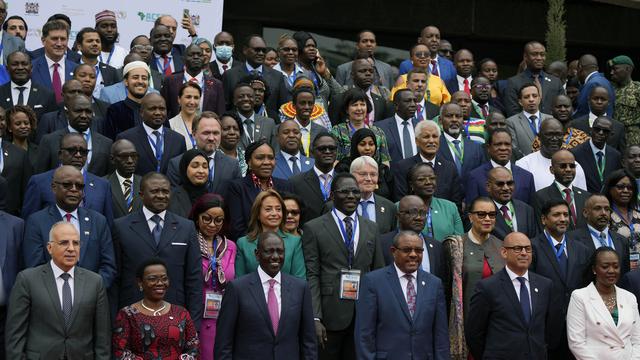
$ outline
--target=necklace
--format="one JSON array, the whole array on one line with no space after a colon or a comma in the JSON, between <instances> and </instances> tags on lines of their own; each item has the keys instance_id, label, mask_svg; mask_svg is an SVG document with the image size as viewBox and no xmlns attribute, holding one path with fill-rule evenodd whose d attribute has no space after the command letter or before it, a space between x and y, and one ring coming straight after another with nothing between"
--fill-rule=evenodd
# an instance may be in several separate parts
<instances>
[{"instance_id":1,"label":"necklace","mask_svg":"<svg viewBox=\"0 0 640 360\"><path fill-rule=\"evenodd\" d=\"M615 290L612 294L606 295L600 294L608 310L611 312L613 311L617 304L617 299Z\"/></svg>"},{"instance_id":2,"label":"necklace","mask_svg":"<svg viewBox=\"0 0 640 360\"><path fill-rule=\"evenodd\" d=\"M153 316L157 316L161 315L161 313L166 307L166 301L163 305L163 306L156 310L146 306L144 303L144 300L141 300L141 306L148 311L151 312Z\"/></svg>"}]
</instances>

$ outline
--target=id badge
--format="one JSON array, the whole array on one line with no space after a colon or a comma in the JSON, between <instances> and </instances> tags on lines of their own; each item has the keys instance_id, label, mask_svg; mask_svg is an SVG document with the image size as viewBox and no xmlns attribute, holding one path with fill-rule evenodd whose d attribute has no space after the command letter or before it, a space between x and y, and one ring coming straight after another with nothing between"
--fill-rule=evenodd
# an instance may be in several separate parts
<instances>
[{"instance_id":1,"label":"id badge","mask_svg":"<svg viewBox=\"0 0 640 360\"><path fill-rule=\"evenodd\" d=\"M630 269L633 270L634 270L640 267L640 253L635 251L631 252L630 253Z\"/></svg>"},{"instance_id":2,"label":"id badge","mask_svg":"<svg viewBox=\"0 0 640 360\"><path fill-rule=\"evenodd\" d=\"M222 297L223 295L210 290L207 290L205 294L205 306L203 318L212 319L217 319L219 310L221 305Z\"/></svg>"},{"instance_id":3,"label":"id badge","mask_svg":"<svg viewBox=\"0 0 640 360\"><path fill-rule=\"evenodd\" d=\"M350 270L344 269L341 270L340 285L340 299L347 300L356 300L358 299L361 271L359 270Z\"/></svg>"}]
</instances>

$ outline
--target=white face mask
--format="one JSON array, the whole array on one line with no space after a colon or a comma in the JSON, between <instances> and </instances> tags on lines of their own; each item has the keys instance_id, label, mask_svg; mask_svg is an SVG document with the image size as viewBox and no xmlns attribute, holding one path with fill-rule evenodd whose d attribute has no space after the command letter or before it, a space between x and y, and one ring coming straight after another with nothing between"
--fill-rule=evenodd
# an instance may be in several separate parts
<instances>
[{"instance_id":1,"label":"white face mask","mask_svg":"<svg viewBox=\"0 0 640 360\"><path fill-rule=\"evenodd\" d=\"M220 45L215 47L215 52L216 58L222 61L226 61L232 58L234 46L222 45Z\"/></svg>"}]
</instances>

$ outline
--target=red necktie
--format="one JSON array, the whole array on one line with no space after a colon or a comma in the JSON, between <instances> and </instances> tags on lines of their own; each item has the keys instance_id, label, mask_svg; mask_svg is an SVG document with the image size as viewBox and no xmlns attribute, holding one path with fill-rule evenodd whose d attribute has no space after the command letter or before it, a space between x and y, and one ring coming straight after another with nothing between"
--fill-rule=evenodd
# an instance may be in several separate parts
<instances>
[{"instance_id":1,"label":"red necktie","mask_svg":"<svg viewBox=\"0 0 640 360\"><path fill-rule=\"evenodd\" d=\"M469 82L467 78L465 78L463 82L464 88L464 92L470 95L470 91Z\"/></svg>"},{"instance_id":2,"label":"red necktie","mask_svg":"<svg viewBox=\"0 0 640 360\"><path fill-rule=\"evenodd\" d=\"M571 214L571 216L574 226L577 224L577 219L575 207L572 201L571 192L572 191L568 188L564 188L565 197L565 201L569 206Z\"/></svg>"},{"instance_id":3,"label":"red necktie","mask_svg":"<svg viewBox=\"0 0 640 360\"><path fill-rule=\"evenodd\" d=\"M425 119L423 118L422 113L422 105L420 104L416 104L416 109L417 115L416 117L417 121L421 121Z\"/></svg>"},{"instance_id":4,"label":"red necktie","mask_svg":"<svg viewBox=\"0 0 640 360\"><path fill-rule=\"evenodd\" d=\"M437 64L436 60L431 60L431 66L432 66L431 70L431 74L438 76L439 76L437 65Z\"/></svg>"},{"instance_id":5,"label":"red necktie","mask_svg":"<svg viewBox=\"0 0 640 360\"><path fill-rule=\"evenodd\" d=\"M66 213L65 216L65 218L67 222L71 222L72 215L70 213Z\"/></svg>"},{"instance_id":6,"label":"red necktie","mask_svg":"<svg viewBox=\"0 0 640 360\"><path fill-rule=\"evenodd\" d=\"M484 104L486 105L482 105L481 108L482 114L484 119L485 117L485 120L488 116L488 105Z\"/></svg>"},{"instance_id":7,"label":"red necktie","mask_svg":"<svg viewBox=\"0 0 640 360\"><path fill-rule=\"evenodd\" d=\"M224 64L222 65L223 73L226 72L227 68L228 70L228 65Z\"/></svg>"},{"instance_id":8,"label":"red necktie","mask_svg":"<svg viewBox=\"0 0 640 360\"><path fill-rule=\"evenodd\" d=\"M163 70L164 76L168 76L172 74L169 57L166 54L161 57L164 59Z\"/></svg>"},{"instance_id":9,"label":"red necktie","mask_svg":"<svg viewBox=\"0 0 640 360\"><path fill-rule=\"evenodd\" d=\"M62 97L62 83L60 75L58 69L60 65L58 63L54 63L53 65L54 67L52 77L52 84L56 100L57 104L58 103L62 102L63 98Z\"/></svg>"},{"instance_id":10,"label":"red necktie","mask_svg":"<svg viewBox=\"0 0 640 360\"><path fill-rule=\"evenodd\" d=\"M274 334L277 334L280 316L279 312L277 296L276 296L274 287L277 281L273 279L268 279L269 287L267 300L268 310L272 323Z\"/></svg>"}]
</instances>

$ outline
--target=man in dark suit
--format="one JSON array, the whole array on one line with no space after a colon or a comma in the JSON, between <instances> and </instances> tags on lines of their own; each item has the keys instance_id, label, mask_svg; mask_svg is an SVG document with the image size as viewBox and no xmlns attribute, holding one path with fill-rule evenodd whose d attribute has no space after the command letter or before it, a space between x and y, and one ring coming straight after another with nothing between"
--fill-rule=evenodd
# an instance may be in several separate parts
<instances>
[{"instance_id":1,"label":"man in dark suit","mask_svg":"<svg viewBox=\"0 0 640 360\"><path fill-rule=\"evenodd\" d=\"M329 200L332 181L334 174L334 166L337 155L337 144L335 138L329 133L325 131L318 134L312 141L311 146L311 150L314 160L314 167L310 170L291 177L289 180L293 188L294 193L304 200L306 207L301 223L304 224L322 215L322 209L324 204Z\"/></svg>"},{"instance_id":2,"label":"man in dark suit","mask_svg":"<svg viewBox=\"0 0 640 360\"><path fill-rule=\"evenodd\" d=\"M58 222L51 228L47 246L51 261L42 265L25 270L18 274L9 302L6 332L6 357L10 359L75 359L89 357L93 359L107 360L111 358L111 326L109 316L109 306L104 285L100 276L89 270L76 266L81 252L81 241L79 233L73 225L66 222Z\"/></svg>"},{"instance_id":3,"label":"man in dark suit","mask_svg":"<svg viewBox=\"0 0 640 360\"><path fill-rule=\"evenodd\" d=\"M302 244L307 271L307 277L311 291L317 337L320 348L319 359L355 359L354 338L354 315L357 292L351 290L359 288L361 276L370 271L385 265L376 224L356 214L360 194L355 178L349 174L342 173L335 176L331 184L331 197L334 203L334 210L305 224L303 228Z\"/></svg>"},{"instance_id":4,"label":"man in dark suit","mask_svg":"<svg viewBox=\"0 0 640 360\"><path fill-rule=\"evenodd\" d=\"M470 304L469 310L465 315L465 337L471 355L476 359L528 359L543 360L547 359L546 336L552 324L549 320L558 321L559 319L549 318L549 312L552 306L552 281L527 269L532 261L532 243L524 233L515 232L507 236L500 251L505 261L505 268L493 276L478 282Z\"/></svg>"},{"instance_id":5,"label":"man in dark suit","mask_svg":"<svg viewBox=\"0 0 640 360\"><path fill-rule=\"evenodd\" d=\"M610 116L614 116L615 92L610 82L605 77L603 73L599 73L598 63L596 57L590 54L585 54L580 57L577 68L577 77L581 84L583 84L578 98L574 116L576 118L589 114L589 98L594 88L599 86L603 87L607 90L609 102L606 106L606 113Z\"/></svg>"},{"instance_id":6,"label":"man in dark suit","mask_svg":"<svg viewBox=\"0 0 640 360\"><path fill-rule=\"evenodd\" d=\"M87 64L80 64L75 68L73 76L74 80L80 81L83 93L91 99L95 117L100 119L100 126L96 128L102 133L104 125L103 123L107 113L107 109L111 104L99 99L100 96L105 87L101 87L99 92L94 90L97 90L96 68ZM122 80L121 77L122 69L118 69L117 73L116 82L111 85L121 84ZM123 86L122 92L123 98L126 97L126 90ZM63 86L63 96L64 94L64 85ZM71 79L65 83L66 85Z\"/></svg>"},{"instance_id":7,"label":"man in dark suit","mask_svg":"<svg viewBox=\"0 0 640 360\"><path fill-rule=\"evenodd\" d=\"M470 118L482 119L486 120L491 112L496 108L492 105L491 90L492 86L490 80L482 76L476 76L471 82L471 91L472 107L470 113Z\"/></svg>"},{"instance_id":8,"label":"man in dark suit","mask_svg":"<svg viewBox=\"0 0 640 360\"><path fill-rule=\"evenodd\" d=\"M577 228L586 226L586 222L584 218L578 215L583 211L585 201L591 195L585 190L579 188L573 184L576 174L576 163L573 155L568 150L561 150L552 155L552 160L551 171L554 177L554 181L551 185L536 192L534 197L533 206L536 212L536 219L540 218L542 209L547 202L551 200L564 200L569 206L570 212L569 225L568 223L569 230L573 230Z\"/></svg>"},{"instance_id":9,"label":"man in dark suit","mask_svg":"<svg viewBox=\"0 0 640 360\"><path fill-rule=\"evenodd\" d=\"M445 159L441 156L437 155L441 142L441 132L438 124L431 120L425 120L419 122L415 129L415 140L419 153L412 157L401 161L394 165L394 177L396 189L395 195L397 200L401 199L404 195L408 194L407 175L412 167L416 164L422 162L426 162L432 166L437 177L438 186L434 195L436 197L447 199L455 203L460 207L462 202L464 193L456 167L452 162Z\"/></svg>"},{"instance_id":10,"label":"man in dark suit","mask_svg":"<svg viewBox=\"0 0 640 360\"><path fill-rule=\"evenodd\" d=\"M113 229L113 238L116 249L116 257L119 266L115 283L115 291L118 304L112 304L112 309L126 307L142 298L142 293L138 290L135 273L138 266L148 257L158 257L164 260L168 265L167 273L169 274L171 285L165 297L165 301L185 307L198 327L203 314L202 283L199 246L195 229L192 221L180 217L166 210L168 206L170 195L170 183L165 176L156 172L152 172L141 178L140 193L143 203L142 210L131 213L116 220Z\"/></svg>"},{"instance_id":11,"label":"man in dark suit","mask_svg":"<svg viewBox=\"0 0 640 360\"><path fill-rule=\"evenodd\" d=\"M19 215L22 207L24 194L29 180L32 174L32 168L26 151L6 140L0 140L0 156L2 159L2 165L0 168L0 175L6 180L8 189L6 197L6 211L13 215ZM0 111L0 115L4 116L4 111Z\"/></svg>"},{"instance_id":12,"label":"man in dark suit","mask_svg":"<svg viewBox=\"0 0 640 360\"><path fill-rule=\"evenodd\" d=\"M630 271L629 243L627 239L623 237L616 232L611 232L609 228L611 209L609 201L605 195L599 194L593 194L588 197L585 203L583 211L581 215L586 219L587 227L574 230L567 235L577 241L579 241L589 249L591 255L598 248L605 246L613 248L618 255L620 264L620 275L622 276Z\"/></svg>"},{"instance_id":13,"label":"man in dark suit","mask_svg":"<svg viewBox=\"0 0 640 360\"><path fill-rule=\"evenodd\" d=\"M225 96L227 103L227 109L231 109L234 90L238 82L247 75L256 72L262 76L269 90L270 95L265 104L268 111L273 113L277 113L281 105L289 101L289 94L286 87L283 75L278 71L263 65L264 61L266 44L260 35L250 35L246 39L243 45L243 53L247 61L240 66L232 68L226 71L223 76L223 84Z\"/></svg>"},{"instance_id":14,"label":"man in dark suit","mask_svg":"<svg viewBox=\"0 0 640 360\"><path fill-rule=\"evenodd\" d=\"M214 60L210 62L209 66L213 77L221 81L224 73L228 70L242 65L242 62L233 57L233 52L235 44L234 37L228 32L222 31L214 36L213 45L213 49L215 53Z\"/></svg>"},{"instance_id":15,"label":"man in dark suit","mask_svg":"<svg viewBox=\"0 0 640 360\"><path fill-rule=\"evenodd\" d=\"M551 321L547 323L547 343L549 359L565 360L570 358L566 332L566 314L571 294L573 290L586 286L585 272L589 265L590 255L589 250L578 241L566 235L569 225L570 213L566 202L561 199L551 199L545 202L541 210L541 220L545 230L532 241L534 257L529 270L552 280L551 295L551 303L549 307L549 314Z\"/></svg>"},{"instance_id":16,"label":"man in dark suit","mask_svg":"<svg viewBox=\"0 0 640 360\"><path fill-rule=\"evenodd\" d=\"M355 333L356 351L358 359L373 359L386 352L389 359L399 358L448 360L450 356L448 322L442 280L420 268L424 249L423 241L416 232L403 230L395 236L391 250L394 260L393 265L367 273L364 277L356 307Z\"/></svg>"},{"instance_id":17,"label":"man in dark suit","mask_svg":"<svg viewBox=\"0 0 640 360\"><path fill-rule=\"evenodd\" d=\"M82 207L90 209L102 214L106 217L109 225L113 224L113 216L110 185L107 181L83 169L84 169L88 153L87 144L82 135L75 133L70 133L62 136L60 143L60 149L58 155L61 165L71 165L82 172L87 186L85 186L82 203ZM46 172L32 176L29 180L26 191L21 216L23 219L27 219L32 214L46 207L46 206L55 204L55 199L51 190L55 169Z\"/></svg>"},{"instance_id":18,"label":"man in dark suit","mask_svg":"<svg viewBox=\"0 0 640 360\"><path fill-rule=\"evenodd\" d=\"M310 290L305 281L280 272L285 254L284 241L274 232L264 232L259 235L255 255L259 264L258 270L227 284L216 324L222 331L216 331L214 358L221 360L260 358L273 360L291 357L309 360L317 359L317 349Z\"/></svg>"},{"instance_id":19,"label":"man in dark suit","mask_svg":"<svg viewBox=\"0 0 640 360\"><path fill-rule=\"evenodd\" d=\"M416 155L418 150L415 141L415 127L418 122L414 115L416 110L416 99L414 93L408 89L401 89L395 93L393 102L395 107L395 113L392 117L376 122L375 125L383 130L386 137L388 150L391 157L391 163L394 164L404 159L410 158Z\"/></svg>"},{"instance_id":20,"label":"man in dark suit","mask_svg":"<svg viewBox=\"0 0 640 360\"><path fill-rule=\"evenodd\" d=\"M471 93L472 72L474 68L474 61L473 54L468 49L459 49L454 55L453 61L456 72L456 76L445 81L445 84L450 94L451 94L461 91L467 93L470 97Z\"/></svg>"},{"instance_id":21,"label":"man in dark suit","mask_svg":"<svg viewBox=\"0 0 640 360\"><path fill-rule=\"evenodd\" d=\"M426 100L426 93L428 89L428 74L426 70L418 68L413 68L407 75L407 89L413 91L416 100L416 107L415 118L418 122L427 119L435 119L439 114L439 106L436 105Z\"/></svg>"},{"instance_id":22,"label":"man in dark suit","mask_svg":"<svg viewBox=\"0 0 640 360\"><path fill-rule=\"evenodd\" d=\"M277 151L275 158L276 163L273 175L274 177L286 180L293 176L313 169L314 165L314 159L306 157L300 150L302 146L301 142L302 138L300 127L296 121L286 121L277 126L277 139L279 146L279 151Z\"/></svg>"},{"instance_id":23,"label":"man in dark suit","mask_svg":"<svg viewBox=\"0 0 640 360\"><path fill-rule=\"evenodd\" d=\"M117 135L116 140L122 139L126 139L132 142L138 151L139 159L135 173L142 176L149 172L154 171L163 173L167 172L169 160L185 152L186 148L183 136L176 132L162 125L166 122L166 107L164 99L158 94L152 93L144 96L141 103L140 113L143 123Z\"/></svg>"},{"instance_id":24,"label":"man in dark suit","mask_svg":"<svg viewBox=\"0 0 640 360\"><path fill-rule=\"evenodd\" d=\"M67 104L66 112L69 124L68 127L58 130L50 134L44 136L38 149L38 159L35 169L35 173L41 173L57 167L60 162L58 156L60 148L60 139L66 134L72 132L82 134L88 144L89 152L87 159L87 170L92 173L98 176L105 176L109 171L109 157L112 141L99 133L90 129L92 121L95 121L90 99L83 94L75 97L71 98Z\"/></svg>"},{"instance_id":25,"label":"man in dark suit","mask_svg":"<svg viewBox=\"0 0 640 360\"><path fill-rule=\"evenodd\" d=\"M422 256L420 269L424 271L432 274L442 279L445 274L445 260L441 243L429 237L425 237L422 233L425 226L426 220L427 208L423 201L420 197L413 195L408 195L399 200L398 209L396 215L398 223L398 229L381 235L380 241L386 266L393 263L393 257L390 249L393 245L394 238L401 232L406 231L416 232L422 241L425 254Z\"/></svg>"},{"instance_id":26,"label":"man in dark suit","mask_svg":"<svg viewBox=\"0 0 640 360\"><path fill-rule=\"evenodd\" d=\"M120 81L119 75L115 68L104 63L99 60L99 56L101 55L101 39L97 30L93 28L85 27L78 32L76 36L76 42L82 55L81 60L81 64L86 64L92 67L96 76L96 84L94 89L93 96L99 96L102 88L106 86L114 84Z\"/></svg>"},{"instance_id":27,"label":"man in dark suit","mask_svg":"<svg viewBox=\"0 0 640 360\"><path fill-rule=\"evenodd\" d=\"M563 85L558 78L544 71L544 67L546 56L546 47L537 41L531 41L524 46L523 59L526 65L526 69L522 72L508 79L503 100L507 116L510 117L523 111L519 102L519 91L524 84L531 83L535 84L539 88L540 100L540 111L550 115L552 108L552 104L556 96L564 93Z\"/></svg>"},{"instance_id":28,"label":"man in dark suit","mask_svg":"<svg viewBox=\"0 0 640 360\"><path fill-rule=\"evenodd\" d=\"M141 209L142 203L139 191L140 187L141 176L134 174L137 165L138 155L134 144L127 140L122 139L113 143L110 150L110 159L112 166L115 170L104 178L109 182L111 187L113 207L113 215L114 219L122 217Z\"/></svg>"},{"instance_id":29,"label":"man in dark suit","mask_svg":"<svg viewBox=\"0 0 640 360\"><path fill-rule=\"evenodd\" d=\"M490 161L472 170L466 180L465 189L465 201L468 205L476 198L480 196L488 196L486 187L488 176L488 172L492 169L498 167L504 167L510 170L513 175L514 187L513 198L529 204L533 198L535 190L535 185L533 175L528 171L521 168L511 161L512 157L512 142L511 135L507 129L497 129L494 131L490 132L486 148ZM526 231L521 231L530 236Z\"/></svg>"},{"instance_id":30,"label":"man in dark suit","mask_svg":"<svg viewBox=\"0 0 640 360\"><path fill-rule=\"evenodd\" d=\"M277 147L276 134L276 125L273 119L256 114L254 109L255 99L255 90L247 83L237 83L236 87L233 92L233 96L232 101L235 109L240 117L244 129L241 141L244 148L253 142L261 138L265 138L272 147Z\"/></svg>"},{"instance_id":31,"label":"man in dark suit","mask_svg":"<svg viewBox=\"0 0 640 360\"><path fill-rule=\"evenodd\" d=\"M378 186L379 171L377 162L372 158L367 156L354 159L351 164L350 173L355 177L361 194L357 211L358 215L377 224L378 234L383 234L391 231L395 229L397 225L396 220L396 207L394 203L387 199L374 193Z\"/></svg>"},{"instance_id":32,"label":"man in dark suit","mask_svg":"<svg viewBox=\"0 0 640 360\"><path fill-rule=\"evenodd\" d=\"M602 86L594 86L591 91L588 97L589 113L582 116L574 115L574 120L571 121L570 126L578 129L590 134L594 122L597 117L608 117L612 122L612 129L607 139L607 144L615 148L619 151L623 151L626 145L625 132L625 128L623 124L612 118L612 113L607 111L611 98L606 88Z\"/></svg>"},{"instance_id":33,"label":"man in dark suit","mask_svg":"<svg viewBox=\"0 0 640 360\"><path fill-rule=\"evenodd\" d=\"M441 145L438 150L438 156L455 164L461 179L465 179L471 171L479 166L485 161L484 156L484 152L481 145L468 138L467 134L464 133L462 108L458 104L449 103L442 106L441 110L440 121L443 129L443 133L440 138Z\"/></svg>"},{"instance_id":34,"label":"man in dark suit","mask_svg":"<svg viewBox=\"0 0 640 360\"><path fill-rule=\"evenodd\" d=\"M488 173L485 188L488 195L494 202L498 211L497 213L495 226L492 234L502 240L511 232L519 232L524 233L527 237L532 238L536 236L538 232L538 221L535 217L535 213L533 208L525 202L514 198L515 186L514 178L511 171L504 167L494 167Z\"/></svg>"},{"instance_id":35,"label":"man in dark suit","mask_svg":"<svg viewBox=\"0 0 640 360\"><path fill-rule=\"evenodd\" d=\"M597 117L594 122L590 134L592 139L570 150L574 155L576 160L582 167L586 175L587 191L593 193L597 193L601 192L605 179L614 171L621 168L621 162L622 158L620 152L611 146L607 144L607 140L613 129L613 124L612 120L606 117Z\"/></svg>"},{"instance_id":36,"label":"man in dark suit","mask_svg":"<svg viewBox=\"0 0 640 360\"><path fill-rule=\"evenodd\" d=\"M0 105L3 109L8 110L16 105L29 105L34 111L39 120L44 113L56 110L56 101L53 92L43 85L38 84L32 81L32 65L29 57L25 52L18 51L8 56L7 63L7 67L11 80L9 83L0 86Z\"/></svg>"},{"instance_id":37,"label":"man in dark suit","mask_svg":"<svg viewBox=\"0 0 640 360\"><path fill-rule=\"evenodd\" d=\"M84 180L81 172L72 166L63 166L56 169L51 186L55 199L55 203L31 215L28 219L26 225L25 237L22 246L22 254L25 267L34 267L48 262L50 258L45 249L49 239L49 229L57 222L64 221L71 223L80 235L82 248L78 265L86 269L97 273L102 277L104 286L108 289L116 276L116 263L110 229L105 217L96 211L79 207L82 200L82 190L84 186Z\"/></svg>"},{"instance_id":38,"label":"man in dark suit","mask_svg":"<svg viewBox=\"0 0 640 360\"><path fill-rule=\"evenodd\" d=\"M202 49L196 45L190 45L186 49L183 59L185 66L185 71L180 70L173 74L164 78L161 90L161 94L165 99L168 109L168 117L172 118L180 113L180 107L178 103L178 98L180 95L180 90L184 83L189 82L196 82L202 90L200 111L212 111L218 114L224 113L225 109L225 103L222 82L210 76L205 76L202 70L203 66L202 57Z\"/></svg>"},{"instance_id":39,"label":"man in dark suit","mask_svg":"<svg viewBox=\"0 0 640 360\"><path fill-rule=\"evenodd\" d=\"M163 79L175 72L180 71L183 67L182 56L184 52L184 45L180 45L180 47L173 46L173 40L175 36L169 27L161 24L155 24L150 34L150 40L153 47L153 54L149 62L149 67L158 71L161 75Z\"/></svg>"}]
</instances>

